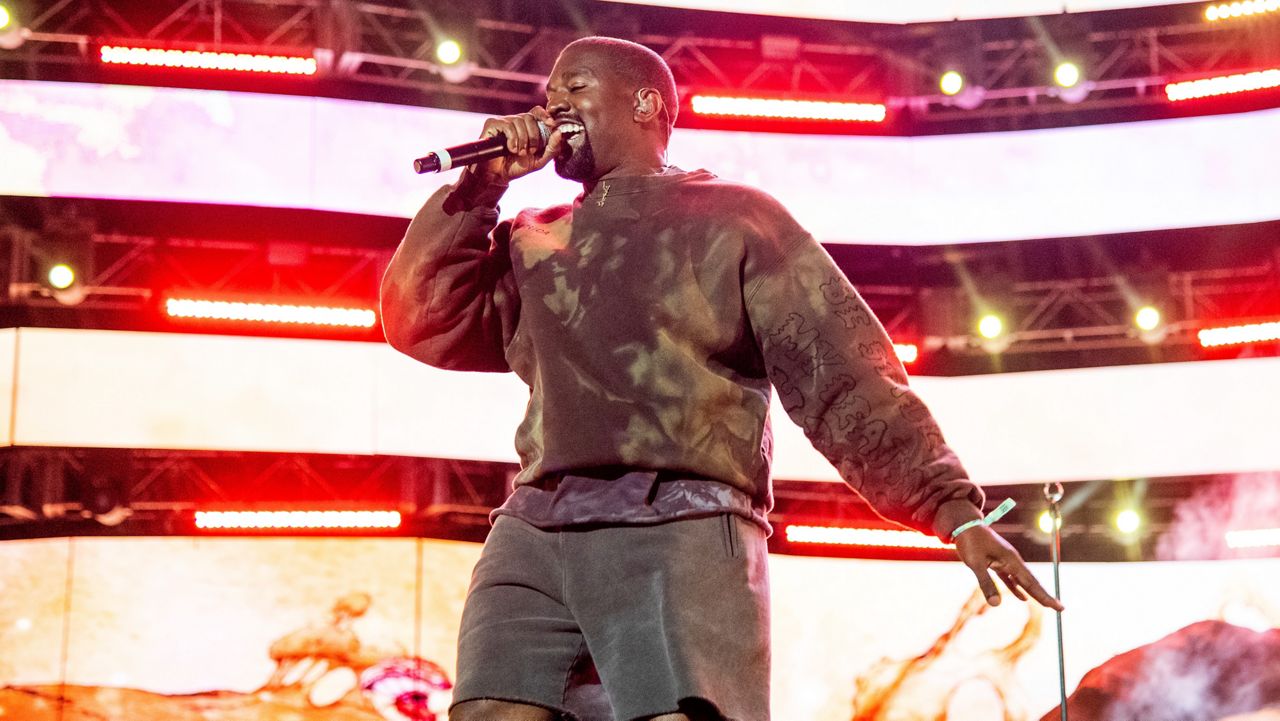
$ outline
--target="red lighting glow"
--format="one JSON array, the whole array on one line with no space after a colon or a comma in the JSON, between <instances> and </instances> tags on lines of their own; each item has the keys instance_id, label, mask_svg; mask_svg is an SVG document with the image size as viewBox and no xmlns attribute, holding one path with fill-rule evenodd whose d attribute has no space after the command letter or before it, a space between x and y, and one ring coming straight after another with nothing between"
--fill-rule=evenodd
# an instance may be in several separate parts
<instances>
[{"instance_id":1,"label":"red lighting glow","mask_svg":"<svg viewBox=\"0 0 1280 721\"><path fill-rule=\"evenodd\" d=\"M1197 336L1202 347L1206 348L1260 342L1280 341L1280 321L1205 329L1198 331Z\"/></svg>"},{"instance_id":2,"label":"red lighting glow","mask_svg":"<svg viewBox=\"0 0 1280 721\"><path fill-rule=\"evenodd\" d=\"M1208 78L1190 81L1171 83L1166 86L1166 96L1171 101L1178 101L1264 90L1280 87L1280 68Z\"/></svg>"},{"instance_id":3,"label":"red lighting glow","mask_svg":"<svg viewBox=\"0 0 1280 721\"><path fill-rule=\"evenodd\" d=\"M170 317L215 320L225 320L366 328L372 328L376 322L376 313L370 309L291 305L171 298L165 301L165 311Z\"/></svg>"},{"instance_id":4,"label":"red lighting glow","mask_svg":"<svg viewBox=\"0 0 1280 721\"><path fill-rule=\"evenodd\" d=\"M197 528L213 530L228 529L262 530L281 529L395 529L401 526L401 513L394 511L199 511L195 512L195 524Z\"/></svg>"},{"instance_id":5,"label":"red lighting glow","mask_svg":"<svg viewBox=\"0 0 1280 721\"><path fill-rule=\"evenodd\" d=\"M954 544L945 544L938 538L907 530L817 526L789 525L784 528L785 539L790 543L798 543L830 545L928 549L947 549L954 548Z\"/></svg>"},{"instance_id":6,"label":"red lighting glow","mask_svg":"<svg viewBox=\"0 0 1280 721\"><path fill-rule=\"evenodd\" d=\"M884 104L760 98L696 95L691 98L691 109L697 115L767 118L794 120L839 121L852 122L883 122L886 117L886 108Z\"/></svg>"},{"instance_id":7,"label":"red lighting glow","mask_svg":"<svg viewBox=\"0 0 1280 721\"><path fill-rule=\"evenodd\" d=\"M896 355L903 364L910 364L915 362L919 356L919 350L917 345L913 344L906 344L894 343L893 345Z\"/></svg>"},{"instance_id":8,"label":"red lighting glow","mask_svg":"<svg viewBox=\"0 0 1280 721\"><path fill-rule=\"evenodd\" d=\"M1236 1L1207 5L1204 12L1205 19L1211 22L1235 18L1266 14L1275 12L1280 9L1280 0L1240 0Z\"/></svg>"},{"instance_id":9,"label":"red lighting glow","mask_svg":"<svg viewBox=\"0 0 1280 721\"><path fill-rule=\"evenodd\" d=\"M101 46L100 56L103 63L158 67L302 75L314 75L317 71L317 60L313 57L290 56L241 53L117 46Z\"/></svg>"},{"instance_id":10,"label":"red lighting glow","mask_svg":"<svg viewBox=\"0 0 1280 721\"><path fill-rule=\"evenodd\" d=\"M1280 528L1241 530L1229 531L1225 534L1227 545L1234 549L1280 546Z\"/></svg>"}]
</instances>

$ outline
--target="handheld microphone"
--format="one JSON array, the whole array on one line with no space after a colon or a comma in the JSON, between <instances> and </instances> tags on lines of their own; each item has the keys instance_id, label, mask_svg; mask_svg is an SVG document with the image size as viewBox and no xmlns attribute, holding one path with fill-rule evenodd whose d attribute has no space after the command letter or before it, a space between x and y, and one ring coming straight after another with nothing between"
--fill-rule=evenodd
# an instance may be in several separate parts
<instances>
[{"instance_id":1,"label":"handheld microphone","mask_svg":"<svg viewBox=\"0 0 1280 721\"><path fill-rule=\"evenodd\" d=\"M416 173L442 172L455 168L467 166L494 158L512 154L507 150L505 134L500 133L495 136L435 151L413 161L413 166ZM538 122L541 138L538 149L544 149L552 130L544 124Z\"/></svg>"}]
</instances>

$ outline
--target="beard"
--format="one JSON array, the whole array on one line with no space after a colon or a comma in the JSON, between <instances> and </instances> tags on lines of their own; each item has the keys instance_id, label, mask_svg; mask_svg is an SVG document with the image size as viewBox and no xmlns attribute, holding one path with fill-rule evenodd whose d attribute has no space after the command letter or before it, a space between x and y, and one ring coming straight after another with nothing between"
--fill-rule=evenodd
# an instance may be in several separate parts
<instances>
[{"instance_id":1,"label":"beard","mask_svg":"<svg viewBox=\"0 0 1280 721\"><path fill-rule=\"evenodd\" d=\"M586 182L594 179L595 168L596 164L592 147L589 138L583 132L581 145L576 151L566 144L566 149L553 160L556 173L563 178L578 182Z\"/></svg>"}]
</instances>

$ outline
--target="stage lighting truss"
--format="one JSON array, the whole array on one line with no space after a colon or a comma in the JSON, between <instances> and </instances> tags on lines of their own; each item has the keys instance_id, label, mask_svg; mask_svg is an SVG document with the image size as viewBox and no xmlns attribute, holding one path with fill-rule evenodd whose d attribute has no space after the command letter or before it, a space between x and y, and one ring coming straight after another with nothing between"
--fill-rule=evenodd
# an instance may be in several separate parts
<instances>
[{"instance_id":1,"label":"stage lighting truss","mask_svg":"<svg viewBox=\"0 0 1280 721\"><path fill-rule=\"evenodd\" d=\"M276 55L236 52L222 52L109 45L100 47L100 59L105 64L113 64L165 68L311 76L317 73L317 60L313 57L286 55Z\"/></svg>"},{"instance_id":2,"label":"stage lighting truss","mask_svg":"<svg viewBox=\"0 0 1280 721\"><path fill-rule=\"evenodd\" d=\"M885 42L857 44L828 37L789 39L782 58L773 40L683 33L647 33L643 41L671 63L679 86L733 97L763 94L765 86L785 97L807 97L838 102L850 97L872 97L887 109L887 117L918 124L982 118L1013 118L1025 111L1036 115L1151 103L1150 88L1184 76L1240 72L1230 64L1275 38L1275 26L1256 23L1182 23L1153 20L1146 25L1078 33L1091 58L1106 61L1085 65L1087 78L1076 85L1085 96L1078 105L1039 102L1045 98L1075 99L1045 76L1054 66L1043 40L1035 37L975 38L974 67L947 68L941 61L925 63L895 47L897 29L885 29ZM309 0L246 0L221 4L219 13L208 13L203 3L182 3L163 17L122 6L111 30L127 26L136 38L182 38L209 55L198 61L180 59L176 65L221 66L227 56L255 57L250 74L266 72L319 72L346 82L482 98L525 106L542 100L549 59L578 32L571 17L562 15L534 25L476 13L470 8L454 9L371 2L360 4L358 13L347 3L316 3ZM24 28L20 38L34 41L22 58L0 55L16 67L61 69L87 61L82 50L104 35L99 14L78 12L76 3L59 3ZM1278 15L1271 8L1280 0L1217 4L1218 16ZM120 37L108 46L149 65L164 52ZM463 57L451 66L440 62L433 51L444 35L459 41ZM939 91L939 74L948 69L961 69L967 86L955 97ZM261 64L257 55L226 46L221 38L232 37L271 60ZM315 48L311 58L291 56L285 49ZM876 122L880 110L856 111Z\"/></svg>"},{"instance_id":3,"label":"stage lighting truss","mask_svg":"<svg viewBox=\"0 0 1280 721\"><path fill-rule=\"evenodd\" d=\"M1173 102L1267 90L1280 87L1280 67L1264 70L1205 78L1194 80L1170 83L1165 87L1166 97Z\"/></svg>"},{"instance_id":4,"label":"stage lighting truss","mask_svg":"<svg viewBox=\"0 0 1280 721\"><path fill-rule=\"evenodd\" d=\"M690 106L694 114L704 116L754 118L784 120L876 123L884 122L887 116L886 105L879 103L869 103L758 97L739 97L715 95L693 95L690 101Z\"/></svg>"},{"instance_id":5,"label":"stage lighting truss","mask_svg":"<svg viewBox=\"0 0 1280 721\"><path fill-rule=\"evenodd\" d=\"M890 529L800 525L787 525L784 529L784 537L788 543L838 546L925 549L936 549L940 550L954 548L954 544L945 544L940 539L914 531Z\"/></svg>"},{"instance_id":6,"label":"stage lighting truss","mask_svg":"<svg viewBox=\"0 0 1280 721\"><path fill-rule=\"evenodd\" d=\"M196 528L204 530L394 530L401 526L402 516L398 511L375 510L247 510L243 511L195 511L194 520Z\"/></svg>"}]
</instances>

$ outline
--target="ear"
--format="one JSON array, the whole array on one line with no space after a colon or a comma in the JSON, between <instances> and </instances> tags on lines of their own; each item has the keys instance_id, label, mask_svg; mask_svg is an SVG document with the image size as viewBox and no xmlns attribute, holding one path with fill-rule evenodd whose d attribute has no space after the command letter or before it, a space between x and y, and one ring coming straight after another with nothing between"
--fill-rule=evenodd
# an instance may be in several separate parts
<instances>
[{"instance_id":1,"label":"ear","mask_svg":"<svg viewBox=\"0 0 1280 721\"><path fill-rule=\"evenodd\" d=\"M635 93L634 119L640 123L648 122L656 118L661 114L664 104L661 94L655 88L642 88Z\"/></svg>"}]
</instances>

